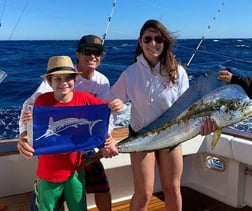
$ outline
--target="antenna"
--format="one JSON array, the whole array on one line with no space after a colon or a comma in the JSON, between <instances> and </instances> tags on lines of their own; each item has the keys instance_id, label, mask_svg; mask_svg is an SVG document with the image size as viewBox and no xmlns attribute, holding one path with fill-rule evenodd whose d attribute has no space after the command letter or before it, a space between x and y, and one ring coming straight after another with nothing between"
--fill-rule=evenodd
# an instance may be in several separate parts
<instances>
[{"instance_id":1,"label":"antenna","mask_svg":"<svg viewBox=\"0 0 252 211\"><path fill-rule=\"evenodd\" d=\"M202 37L199 43L193 53L186 66L188 67L189 66L197 51L201 45L209 31L210 31L211 27L212 26L214 21L215 21L216 17L220 12L224 5L224 3L223 1L219 10L218 8L217 15L213 17L213 20L211 24L209 25L208 26L208 27L205 33Z\"/></svg>"},{"instance_id":2,"label":"antenna","mask_svg":"<svg viewBox=\"0 0 252 211\"><path fill-rule=\"evenodd\" d=\"M108 31L109 27L112 17L115 7L116 3L116 0L114 0L114 3L112 4L112 8L109 18L108 16L108 21L106 29L104 34L103 35L102 43L103 45Z\"/></svg>"}]
</instances>

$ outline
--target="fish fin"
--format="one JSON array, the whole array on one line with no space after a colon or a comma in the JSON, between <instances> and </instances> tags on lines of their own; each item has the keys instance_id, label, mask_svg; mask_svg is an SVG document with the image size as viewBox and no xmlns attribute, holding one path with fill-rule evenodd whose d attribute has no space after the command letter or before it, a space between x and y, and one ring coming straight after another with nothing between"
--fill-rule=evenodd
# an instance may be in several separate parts
<instances>
[{"instance_id":1,"label":"fish fin","mask_svg":"<svg viewBox=\"0 0 252 211\"><path fill-rule=\"evenodd\" d=\"M92 131L94 126L99 122L103 120L98 120L100 119L97 120L93 122L89 125L89 131L90 135L92 135Z\"/></svg>"},{"instance_id":2,"label":"fish fin","mask_svg":"<svg viewBox=\"0 0 252 211\"><path fill-rule=\"evenodd\" d=\"M48 123L50 127L54 122L53 117L50 117L49 119L49 123Z\"/></svg>"},{"instance_id":3,"label":"fish fin","mask_svg":"<svg viewBox=\"0 0 252 211\"><path fill-rule=\"evenodd\" d=\"M174 150L179 144L180 146L180 143L177 144L167 148L165 149L170 152Z\"/></svg>"},{"instance_id":4,"label":"fish fin","mask_svg":"<svg viewBox=\"0 0 252 211\"><path fill-rule=\"evenodd\" d=\"M221 135L222 130L219 128L214 132L212 143L211 141L211 149L213 150L216 146L216 145L218 142Z\"/></svg>"}]
</instances>

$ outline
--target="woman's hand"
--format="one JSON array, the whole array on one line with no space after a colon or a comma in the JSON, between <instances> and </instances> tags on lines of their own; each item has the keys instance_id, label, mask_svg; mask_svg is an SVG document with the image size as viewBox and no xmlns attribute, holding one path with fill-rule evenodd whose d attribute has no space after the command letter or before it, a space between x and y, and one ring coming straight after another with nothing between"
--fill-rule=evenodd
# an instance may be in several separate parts
<instances>
[{"instance_id":1,"label":"woman's hand","mask_svg":"<svg viewBox=\"0 0 252 211\"><path fill-rule=\"evenodd\" d=\"M218 128L214 120L213 121L210 117L206 117L204 120L203 124L201 125L200 134L203 136L207 135L213 132Z\"/></svg>"}]
</instances>

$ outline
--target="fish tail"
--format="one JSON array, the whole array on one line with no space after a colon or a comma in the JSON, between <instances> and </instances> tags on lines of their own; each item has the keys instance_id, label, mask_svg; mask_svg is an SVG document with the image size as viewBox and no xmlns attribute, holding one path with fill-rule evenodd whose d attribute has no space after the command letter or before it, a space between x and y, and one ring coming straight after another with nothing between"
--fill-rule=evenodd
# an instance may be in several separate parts
<instances>
[{"instance_id":1,"label":"fish tail","mask_svg":"<svg viewBox=\"0 0 252 211\"><path fill-rule=\"evenodd\" d=\"M177 144L167 148L165 149L170 152L174 150L176 147L180 145L180 143Z\"/></svg>"},{"instance_id":2,"label":"fish tail","mask_svg":"<svg viewBox=\"0 0 252 211\"><path fill-rule=\"evenodd\" d=\"M92 131L94 126L99 122L103 120L97 120L89 124L89 131L90 135L92 135Z\"/></svg>"}]
</instances>

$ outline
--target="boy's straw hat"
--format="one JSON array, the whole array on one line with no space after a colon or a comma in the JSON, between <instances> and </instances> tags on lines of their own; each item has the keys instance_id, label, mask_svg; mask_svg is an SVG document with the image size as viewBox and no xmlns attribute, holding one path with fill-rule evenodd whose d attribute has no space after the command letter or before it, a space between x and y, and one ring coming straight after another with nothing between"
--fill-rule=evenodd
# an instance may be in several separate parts
<instances>
[{"instance_id":1,"label":"boy's straw hat","mask_svg":"<svg viewBox=\"0 0 252 211\"><path fill-rule=\"evenodd\" d=\"M54 57L50 57L48 62L47 69L47 73L40 76L40 77L45 78L50 75L57 74L81 74L75 70L74 66L70 57L68 56L52 56Z\"/></svg>"}]
</instances>

